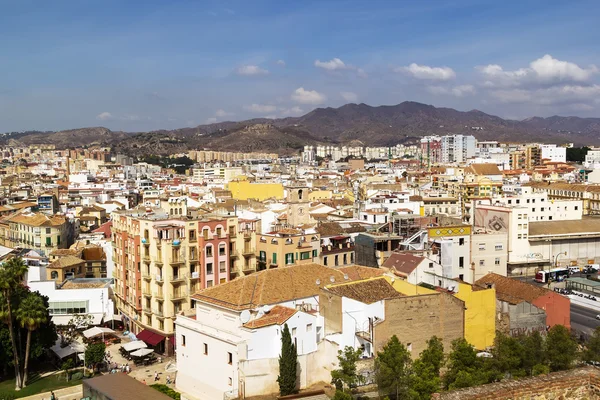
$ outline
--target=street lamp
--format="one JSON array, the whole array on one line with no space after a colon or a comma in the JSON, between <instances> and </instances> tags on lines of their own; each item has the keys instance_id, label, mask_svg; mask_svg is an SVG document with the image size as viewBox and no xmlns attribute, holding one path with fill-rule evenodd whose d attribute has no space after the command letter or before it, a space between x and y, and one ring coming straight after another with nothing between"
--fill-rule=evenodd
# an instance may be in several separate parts
<instances>
[{"instance_id":1,"label":"street lamp","mask_svg":"<svg viewBox=\"0 0 600 400\"><path fill-rule=\"evenodd\" d=\"M554 267L557 267L557 261L559 256L563 255L567 256L567 252L565 251L563 252L561 252L555 255L554 260Z\"/></svg>"}]
</instances>

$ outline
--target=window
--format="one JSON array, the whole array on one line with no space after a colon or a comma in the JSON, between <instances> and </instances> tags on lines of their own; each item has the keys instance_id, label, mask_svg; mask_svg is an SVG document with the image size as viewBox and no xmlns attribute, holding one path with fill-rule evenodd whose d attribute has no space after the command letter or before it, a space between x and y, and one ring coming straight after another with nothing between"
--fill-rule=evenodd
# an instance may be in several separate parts
<instances>
[{"instance_id":1,"label":"window","mask_svg":"<svg viewBox=\"0 0 600 400\"><path fill-rule=\"evenodd\" d=\"M532 212L536 212L536 209L534 208L532 208Z\"/></svg>"},{"instance_id":2,"label":"window","mask_svg":"<svg viewBox=\"0 0 600 400\"><path fill-rule=\"evenodd\" d=\"M208 263L206 264L207 270L207 274L213 274L213 263Z\"/></svg>"},{"instance_id":3,"label":"window","mask_svg":"<svg viewBox=\"0 0 600 400\"><path fill-rule=\"evenodd\" d=\"M518 219L522 219L522 214L518 214L517 217Z\"/></svg>"},{"instance_id":4,"label":"window","mask_svg":"<svg viewBox=\"0 0 600 400\"><path fill-rule=\"evenodd\" d=\"M212 257L213 255L213 250L212 245L208 245L207 247L206 245L206 257Z\"/></svg>"},{"instance_id":5,"label":"window","mask_svg":"<svg viewBox=\"0 0 600 400\"><path fill-rule=\"evenodd\" d=\"M307 324L306 327L306 332L309 333L307 332L312 332L312 324Z\"/></svg>"},{"instance_id":6,"label":"window","mask_svg":"<svg viewBox=\"0 0 600 400\"><path fill-rule=\"evenodd\" d=\"M434 267L434 263L433 262L429 262L429 268L433 268Z\"/></svg>"},{"instance_id":7,"label":"window","mask_svg":"<svg viewBox=\"0 0 600 400\"><path fill-rule=\"evenodd\" d=\"M542 206L540 210L542 211L540 212L542 212L546 211L545 210L544 206L543 208Z\"/></svg>"},{"instance_id":8,"label":"window","mask_svg":"<svg viewBox=\"0 0 600 400\"><path fill-rule=\"evenodd\" d=\"M233 354L230 352L228 352L227 355L227 361L229 365L232 365L233 361Z\"/></svg>"},{"instance_id":9,"label":"window","mask_svg":"<svg viewBox=\"0 0 600 400\"><path fill-rule=\"evenodd\" d=\"M484 249L485 251L485 243L479 243L479 250L483 251Z\"/></svg>"},{"instance_id":10,"label":"window","mask_svg":"<svg viewBox=\"0 0 600 400\"><path fill-rule=\"evenodd\" d=\"M500 265L500 258L495 258L495 265Z\"/></svg>"},{"instance_id":11,"label":"window","mask_svg":"<svg viewBox=\"0 0 600 400\"><path fill-rule=\"evenodd\" d=\"M222 228L220 227L219 226L216 230L218 238L219 237L223 236L222 235Z\"/></svg>"},{"instance_id":12,"label":"window","mask_svg":"<svg viewBox=\"0 0 600 400\"><path fill-rule=\"evenodd\" d=\"M464 268L464 257L462 256L460 257L459 258L459 268Z\"/></svg>"},{"instance_id":13,"label":"window","mask_svg":"<svg viewBox=\"0 0 600 400\"><path fill-rule=\"evenodd\" d=\"M204 351L204 355L208 355L208 344L206 343L203 344Z\"/></svg>"},{"instance_id":14,"label":"window","mask_svg":"<svg viewBox=\"0 0 600 400\"><path fill-rule=\"evenodd\" d=\"M277 253L273 253L272 256L272 264L277 264Z\"/></svg>"},{"instance_id":15,"label":"window","mask_svg":"<svg viewBox=\"0 0 600 400\"><path fill-rule=\"evenodd\" d=\"M195 240L196 238L196 231L194 230L190 230L189 233L189 239L191 240Z\"/></svg>"},{"instance_id":16,"label":"window","mask_svg":"<svg viewBox=\"0 0 600 400\"><path fill-rule=\"evenodd\" d=\"M412 352L412 343L407 343L406 349L407 347L408 352Z\"/></svg>"},{"instance_id":17,"label":"window","mask_svg":"<svg viewBox=\"0 0 600 400\"><path fill-rule=\"evenodd\" d=\"M294 262L294 254L292 253L287 253L285 256L285 264L288 265L293 264Z\"/></svg>"},{"instance_id":18,"label":"window","mask_svg":"<svg viewBox=\"0 0 600 400\"><path fill-rule=\"evenodd\" d=\"M266 262L266 252L264 251L260 251L259 254L259 261L264 262Z\"/></svg>"},{"instance_id":19,"label":"window","mask_svg":"<svg viewBox=\"0 0 600 400\"><path fill-rule=\"evenodd\" d=\"M465 239L463 238L459 238L459 244L460 246L464 245L465 241Z\"/></svg>"},{"instance_id":20,"label":"window","mask_svg":"<svg viewBox=\"0 0 600 400\"><path fill-rule=\"evenodd\" d=\"M334 265L337 266L339 265L339 257L340 256L336 255L334 257Z\"/></svg>"},{"instance_id":21,"label":"window","mask_svg":"<svg viewBox=\"0 0 600 400\"><path fill-rule=\"evenodd\" d=\"M313 250L312 253L312 257L315 258L318 256L318 250Z\"/></svg>"},{"instance_id":22,"label":"window","mask_svg":"<svg viewBox=\"0 0 600 400\"><path fill-rule=\"evenodd\" d=\"M296 336L297 328L292 328L292 336Z\"/></svg>"},{"instance_id":23,"label":"window","mask_svg":"<svg viewBox=\"0 0 600 400\"><path fill-rule=\"evenodd\" d=\"M232 386L232 379L230 376L228 379L228 385L231 386Z\"/></svg>"},{"instance_id":24,"label":"window","mask_svg":"<svg viewBox=\"0 0 600 400\"><path fill-rule=\"evenodd\" d=\"M300 259L303 260L307 260L311 258L311 252L309 251L305 252L301 252L300 255Z\"/></svg>"},{"instance_id":25,"label":"window","mask_svg":"<svg viewBox=\"0 0 600 400\"><path fill-rule=\"evenodd\" d=\"M46 228L46 234L51 234L51 228Z\"/></svg>"},{"instance_id":26,"label":"window","mask_svg":"<svg viewBox=\"0 0 600 400\"><path fill-rule=\"evenodd\" d=\"M219 244L219 255L221 256L225 256L226 254L226 249L225 244L221 244L220 246Z\"/></svg>"},{"instance_id":27,"label":"window","mask_svg":"<svg viewBox=\"0 0 600 400\"><path fill-rule=\"evenodd\" d=\"M220 261L219 264L219 271L222 273L226 272L226 262L224 261Z\"/></svg>"},{"instance_id":28,"label":"window","mask_svg":"<svg viewBox=\"0 0 600 400\"><path fill-rule=\"evenodd\" d=\"M208 228L204 228L202 232L203 232L203 239L205 240L209 240L209 230Z\"/></svg>"},{"instance_id":29,"label":"window","mask_svg":"<svg viewBox=\"0 0 600 400\"><path fill-rule=\"evenodd\" d=\"M518 239L522 239L522 234L518 234Z\"/></svg>"},{"instance_id":30,"label":"window","mask_svg":"<svg viewBox=\"0 0 600 400\"><path fill-rule=\"evenodd\" d=\"M186 339L185 335L182 335L181 343L182 347L185 347L186 345Z\"/></svg>"},{"instance_id":31,"label":"window","mask_svg":"<svg viewBox=\"0 0 600 400\"><path fill-rule=\"evenodd\" d=\"M578 206L574 206L574 210L577 211L578 210Z\"/></svg>"},{"instance_id":32,"label":"window","mask_svg":"<svg viewBox=\"0 0 600 400\"><path fill-rule=\"evenodd\" d=\"M479 266L484 266L485 265L485 261L484 260L480 260L479 262Z\"/></svg>"},{"instance_id":33,"label":"window","mask_svg":"<svg viewBox=\"0 0 600 400\"><path fill-rule=\"evenodd\" d=\"M343 257L343 264L346 265L347 263L347 254L344 254Z\"/></svg>"},{"instance_id":34,"label":"window","mask_svg":"<svg viewBox=\"0 0 600 400\"><path fill-rule=\"evenodd\" d=\"M498 251L503 250L503 244L496 244L495 246L495 250Z\"/></svg>"},{"instance_id":35,"label":"window","mask_svg":"<svg viewBox=\"0 0 600 400\"><path fill-rule=\"evenodd\" d=\"M326 255L323 259L323 263L326 267L328 264L328 258Z\"/></svg>"}]
</instances>

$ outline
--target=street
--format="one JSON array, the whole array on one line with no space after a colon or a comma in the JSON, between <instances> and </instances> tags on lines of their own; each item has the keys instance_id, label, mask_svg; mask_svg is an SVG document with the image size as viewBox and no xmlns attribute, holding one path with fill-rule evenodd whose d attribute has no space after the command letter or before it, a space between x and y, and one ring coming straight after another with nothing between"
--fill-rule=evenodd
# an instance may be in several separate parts
<instances>
[{"instance_id":1,"label":"street","mask_svg":"<svg viewBox=\"0 0 600 400\"><path fill-rule=\"evenodd\" d=\"M598 311L580 306L571 303L571 327L576 330L581 331L588 335L592 334L594 329L600 326L600 321L595 319L596 315L600 314Z\"/></svg>"}]
</instances>

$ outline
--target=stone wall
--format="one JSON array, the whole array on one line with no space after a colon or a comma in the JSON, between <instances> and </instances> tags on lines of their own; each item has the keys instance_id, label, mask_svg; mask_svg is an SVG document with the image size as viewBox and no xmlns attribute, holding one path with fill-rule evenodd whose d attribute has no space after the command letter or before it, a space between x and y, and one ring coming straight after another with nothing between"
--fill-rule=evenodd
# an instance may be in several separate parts
<instances>
[{"instance_id":1,"label":"stone wall","mask_svg":"<svg viewBox=\"0 0 600 400\"><path fill-rule=\"evenodd\" d=\"M593 400L600 399L600 369L592 367L585 367L567 371L559 372L541 376L512 381L491 384L470 388L446 392L432 395L432 399L439 400L528 400L532 399L541 400Z\"/></svg>"},{"instance_id":2,"label":"stone wall","mask_svg":"<svg viewBox=\"0 0 600 400\"><path fill-rule=\"evenodd\" d=\"M450 349L452 340L464 337L464 302L446 293L437 293L428 295L410 296L386 300L385 305L385 320L374 327L375 351L380 351L392 335L396 335L403 344L410 347L411 354L415 359L427 347L426 342L434 335L442 339L445 349Z\"/></svg>"}]
</instances>

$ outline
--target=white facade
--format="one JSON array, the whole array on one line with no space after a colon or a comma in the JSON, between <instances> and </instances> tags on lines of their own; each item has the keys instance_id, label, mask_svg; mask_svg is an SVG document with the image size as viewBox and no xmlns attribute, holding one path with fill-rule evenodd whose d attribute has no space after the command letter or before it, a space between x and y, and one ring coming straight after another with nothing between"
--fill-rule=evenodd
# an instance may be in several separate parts
<instances>
[{"instance_id":1,"label":"white facade","mask_svg":"<svg viewBox=\"0 0 600 400\"><path fill-rule=\"evenodd\" d=\"M183 399L221 400L225 397L249 396L272 393L277 391L278 358L281 350L281 337L282 325L275 324L253 329L244 327L241 318L241 312L218 307L207 303L196 303L196 319L180 316L176 319L177 365L177 390L181 392ZM314 297L282 303L278 305L299 310L284 322L289 326L292 339L296 344L299 359L307 360L307 356L314 355L323 339L323 318L317 314L300 311L302 310L317 309L317 301ZM310 372L313 365L305 364L306 369L300 379L301 388L313 383L311 373L316 378L318 374ZM270 308L261 307L257 314L253 311L253 318L258 318Z\"/></svg>"},{"instance_id":2,"label":"white facade","mask_svg":"<svg viewBox=\"0 0 600 400\"><path fill-rule=\"evenodd\" d=\"M479 232L476 231L472 236L471 257L475 282L490 272L507 277L508 245L508 232L502 232L492 233L484 230Z\"/></svg>"},{"instance_id":3,"label":"white facade","mask_svg":"<svg viewBox=\"0 0 600 400\"><path fill-rule=\"evenodd\" d=\"M439 249L435 261L441 265L442 275L451 278L457 278L469 283L473 283L473 272L470 265L471 259L471 239L470 235L465 235L461 236L455 236L443 238L437 238L433 241Z\"/></svg>"},{"instance_id":4,"label":"white facade","mask_svg":"<svg viewBox=\"0 0 600 400\"><path fill-rule=\"evenodd\" d=\"M541 148L541 159L548 159L553 162L566 162L566 148L561 146L559 147L554 144L545 144L540 146Z\"/></svg>"},{"instance_id":5,"label":"white facade","mask_svg":"<svg viewBox=\"0 0 600 400\"><path fill-rule=\"evenodd\" d=\"M475 156L476 150L476 140L474 136L470 135L449 135L441 137L441 153L442 163L462 163Z\"/></svg>"},{"instance_id":6,"label":"white facade","mask_svg":"<svg viewBox=\"0 0 600 400\"><path fill-rule=\"evenodd\" d=\"M493 205L499 205L513 208L520 213L525 214L528 221L547 221L570 220L578 220L582 218L583 214L583 204L581 200L549 200L546 192L533 192L530 187L522 187L512 196L492 198Z\"/></svg>"},{"instance_id":7,"label":"white facade","mask_svg":"<svg viewBox=\"0 0 600 400\"><path fill-rule=\"evenodd\" d=\"M583 166L586 168L591 168L595 169L600 168L600 149L592 149L590 150L589 150L585 157L585 162L584 160Z\"/></svg>"}]
</instances>

